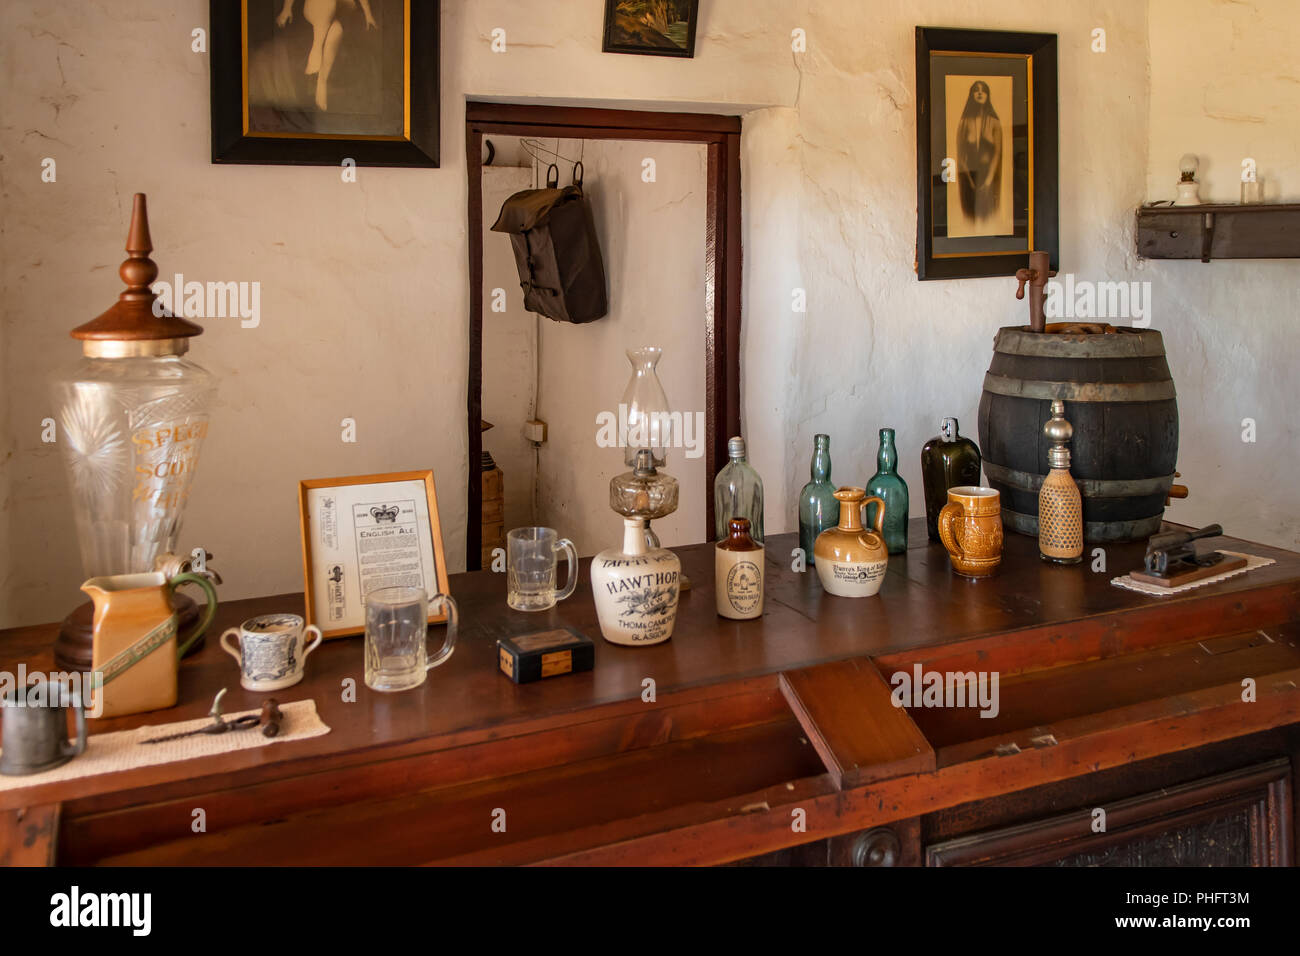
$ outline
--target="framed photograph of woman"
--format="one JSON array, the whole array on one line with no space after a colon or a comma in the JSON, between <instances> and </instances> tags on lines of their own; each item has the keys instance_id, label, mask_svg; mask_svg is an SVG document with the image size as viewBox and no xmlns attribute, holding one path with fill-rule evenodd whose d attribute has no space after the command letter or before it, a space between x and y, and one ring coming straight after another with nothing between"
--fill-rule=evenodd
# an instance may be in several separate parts
<instances>
[{"instance_id":1,"label":"framed photograph of woman","mask_svg":"<svg viewBox=\"0 0 1300 956\"><path fill-rule=\"evenodd\" d=\"M1048 250L1053 270L1058 267L1058 172L1056 35L916 28L918 204L917 273L920 280L1012 275L1027 264L1029 251Z\"/></svg>"},{"instance_id":2,"label":"framed photograph of woman","mask_svg":"<svg viewBox=\"0 0 1300 956\"><path fill-rule=\"evenodd\" d=\"M210 0L212 155L213 163L340 165L349 158L359 166L438 166L438 125L439 0Z\"/></svg>"}]
</instances>

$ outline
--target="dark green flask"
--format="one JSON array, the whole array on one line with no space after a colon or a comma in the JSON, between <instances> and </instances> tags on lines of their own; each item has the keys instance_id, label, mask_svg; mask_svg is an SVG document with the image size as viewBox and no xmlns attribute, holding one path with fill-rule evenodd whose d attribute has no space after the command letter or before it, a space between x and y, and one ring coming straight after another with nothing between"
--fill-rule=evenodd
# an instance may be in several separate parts
<instances>
[{"instance_id":1,"label":"dark green flask","mask_svg":"<svg viewBox=\"0 0 1300 956\"><path fill-rule=\"evenodd\" d=\"M921 463L928 535L932 541L939 541L938 522L939 513L947 502L947 491L956 486L980 486L981 454L976 443L958 434L958 421L954 418L943 418L941 425L941 434L927 442L921 451Z\"/></svg>"}]
</instances>

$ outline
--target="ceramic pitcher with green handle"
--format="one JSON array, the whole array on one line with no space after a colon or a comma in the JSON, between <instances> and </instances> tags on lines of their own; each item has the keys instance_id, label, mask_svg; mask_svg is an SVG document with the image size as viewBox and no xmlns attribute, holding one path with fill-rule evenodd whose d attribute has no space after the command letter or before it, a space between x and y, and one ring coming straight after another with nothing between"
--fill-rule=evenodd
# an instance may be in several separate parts
<instances>
[{"instance_id":1,"label":"ceramic pitcher with green handle","mask_svg":"<svg viewBox=\"0 0 1300 956\"><path fill-rule=\"evenodd\" d=\"M169 577L159 570L154 572L96 577L84 582L81 589L91 596L94 605L91 710L97 716L110 717L172 707L178 700L178 663L181 655L206 631L216 613L217 599L213 584L203 575L187 572ZM178 638L178 615L172 607L171 596L174 588L187 583L197 584L207 595L207 603L196 625Z\"/></svg>"}]
</instances>

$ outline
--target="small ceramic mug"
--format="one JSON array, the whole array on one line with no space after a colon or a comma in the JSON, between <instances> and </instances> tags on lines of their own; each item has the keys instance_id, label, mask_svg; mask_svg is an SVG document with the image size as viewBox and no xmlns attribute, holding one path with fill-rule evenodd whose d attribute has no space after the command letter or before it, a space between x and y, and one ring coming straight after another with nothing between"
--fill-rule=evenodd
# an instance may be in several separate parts
<instances>
[{"instance_id":1,"label":"small ceramic mug","mask_svg":"<svg viewBox=\"0 0 1300 956\"><path fill-rule=\"evenodd\" d=\"M1003 542L1003 531L999 492L992 488L977 486L956 486L947 491L948 502L940 512L938 523L941 540L949 553L952 566L957 573L969 577L982 577L992 574L1001 561Z\"/></svg>"},{"instance_id":2,"label":"small ceramic mug","mask_svg":"<svg viewBox=\"0 0 1300 956\"><path fill-rule=\"evenodd\" d=\"M296 614L278 613L257 616L246 621L238 628L230 628L221 635L221 647L239 663L241 671L240 683L244 689L257 692L278 690L294 685L303 679L305 658L323 642L320 630L313 625L304 626L304 619ZM227 638L233 636L238 640L237 648L227 643ZM307 633L314 634L314 641L304 646Z\"/></svg>"}]
</instances>

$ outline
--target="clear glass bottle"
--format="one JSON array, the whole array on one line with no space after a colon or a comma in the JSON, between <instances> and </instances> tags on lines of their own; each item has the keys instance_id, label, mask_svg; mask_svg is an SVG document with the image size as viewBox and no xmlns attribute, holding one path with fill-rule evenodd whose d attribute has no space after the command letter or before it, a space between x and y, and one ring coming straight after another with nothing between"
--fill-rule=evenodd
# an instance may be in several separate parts
<instances>
[{"instance_id":1,"label":"clear glass bottle","mask_svg":"<svg viewBox=\"0 0 1300 956\"><path fill-rule=\"evenodd\" d=\"M879 432L880 442L877 460L878 469L865 488L867 496L875 496L885 500L885 516L883 526L883 536L889 554L903 554L907 548L907 527L909 511L909 497L907 485L897 473L898 456L895 446L895 433L893 428L881 428ZM867 504L866 525L875 524L875 504Z\"/></svg>"},{"instance_id":2,"label":"clear glass bottle","mask_svg":"<svg viewBox=\"0 0 1300 956\"><path fill-rule=\"evenodd\" d=\"M1064 403L1060 399L1051 402L1052 417L1044 427L1044 435L1051 444L1048 453L1049 473L1044 479L1039 492L1038 527L1040 555L1044 560L1062 564L1076 564L1081 561L1084 546L1081 493L1070 473L1070 456L1069 443L1074 429L1064 417Z\"/></svg>"},{"instance_id":3,"label":"clear glass bottle","mask_svg":"<svg viewBox=\"0 0 1300 956\"><path fill-rule=\"evenodd\" d=\"M799 540L807 566L814 566L815 541L822 532L838 525L840 504L835 497L836 486L831 482L831 460L829 450L829 435L817 434L814 440L814 450L811 462L811 479L801 490L799 502Z\"/></svg>"},{"instance_id":4,"label":"clear glass bottle","mask_svg":"<svg viewBox=\"0 0 1300 956\"><path fill-rule=\"evenodd\" d=\"M733 518L746 518L749 522L750 536L757 544L763 544L764 538L763 509L763 488L761 479L757 473L746 461L746 443L741 436L729 438L728 445L729 462L718 474L714 481L715 523L715 540L722 540L728 537L729 521Z\"/></svg>"}]
</instances>

